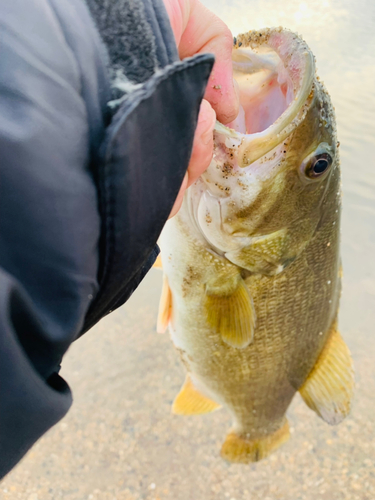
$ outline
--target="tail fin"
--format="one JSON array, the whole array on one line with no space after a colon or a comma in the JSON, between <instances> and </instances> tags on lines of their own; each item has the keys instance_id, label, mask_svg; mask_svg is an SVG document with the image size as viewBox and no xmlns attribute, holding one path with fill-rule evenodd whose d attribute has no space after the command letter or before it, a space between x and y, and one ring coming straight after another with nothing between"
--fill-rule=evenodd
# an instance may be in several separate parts
<instances>
[{"instance_id":1,"label":"tail fin","mask_svg":"<svg viewBox=\"0 0 375 500\"><path fill-rule=\"evenodd\" d=\"M228 434L221 450L221 456L230 462L239 463L249 463L259 461L266 457L288 440L290 436L288 423L286 419L283 424L275 433L260 438L252 439L248 439L233 432Z\"/></svg>"}]
</instances>

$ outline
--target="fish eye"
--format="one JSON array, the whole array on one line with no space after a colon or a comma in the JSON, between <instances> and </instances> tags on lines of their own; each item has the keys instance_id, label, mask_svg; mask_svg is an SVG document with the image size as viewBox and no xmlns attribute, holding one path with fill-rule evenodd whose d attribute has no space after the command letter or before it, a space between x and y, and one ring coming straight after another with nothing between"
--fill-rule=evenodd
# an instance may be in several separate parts
<instances>
[{"instance_id":1,"label":"fish eye","mask_svg":"<svg viewBox=\"0 0 375 500\"><path fill-rule=\"evenodd\" d=\"M317 149L305 159L301 166L301 173L306 177L312 180L318 179L328 172L330 168L333 163L333 153L332 149L329 145L325 143L321 143Z\"/></svg>"},{"instance_id":2,"label":"fish eye","mask_svg":"<svg viewBox=\"0 0 375 500\"><path fill-rule=\"evenodd\" d=\"M319 177L326 172L326 171L332 164L333 160L330 154L326 153L322 153L314 156L309 163L306 169L306 175L311 178L315 178Z\"/></svg>"}]
</instances>

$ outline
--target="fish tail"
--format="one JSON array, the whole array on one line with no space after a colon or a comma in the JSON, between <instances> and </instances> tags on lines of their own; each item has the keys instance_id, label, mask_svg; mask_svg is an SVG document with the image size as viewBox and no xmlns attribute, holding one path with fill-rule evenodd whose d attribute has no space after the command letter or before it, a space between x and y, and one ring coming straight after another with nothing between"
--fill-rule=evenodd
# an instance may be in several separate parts
<instances>
[{"instance_id":1,"label":"fish tail","mask_svg":"<svg viewBox=\"0 0 375 500\"><path fill-rule=\"evenodd\" d=\"M249 463L259 461L266 457L288 440L290 436L288 420L284 419L282 426L272 434L253 439L243 436L231 431L227 436L221 450L221 456L230 462L239 463Z\"/></svg>"}]
</instances>

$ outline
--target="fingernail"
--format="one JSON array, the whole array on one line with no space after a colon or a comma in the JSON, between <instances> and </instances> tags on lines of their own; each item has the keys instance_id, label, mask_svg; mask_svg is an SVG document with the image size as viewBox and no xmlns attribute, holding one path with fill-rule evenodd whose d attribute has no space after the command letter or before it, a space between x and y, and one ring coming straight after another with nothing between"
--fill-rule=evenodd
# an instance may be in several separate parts
<instances>
[{"instance_id":1,"label":"fingernail","mask_svg":"<svg viewBox=\"0 0 375 500\"><path fill-rule=\"evenodd\" d=\"M205 122L205 121L209 121L211 120L211 116L212 108L208 101L204 99L203 99L201 103L200 108L198 119L198 123L201 124Z\"/></svg>"},{"instance_id":2,"label":"fingernail","mask_svg":"<svg viewBox=\"0 0 375 500\"><path fill-rule=\"evenodd\" d=\"M213 139L213 131L216 120L216 116L217 115L213 114L213 120L210 126L207 130L206 132L202 133L201 139L203 143L203 144L208 145Z\"/></svg>"}]
</instances>

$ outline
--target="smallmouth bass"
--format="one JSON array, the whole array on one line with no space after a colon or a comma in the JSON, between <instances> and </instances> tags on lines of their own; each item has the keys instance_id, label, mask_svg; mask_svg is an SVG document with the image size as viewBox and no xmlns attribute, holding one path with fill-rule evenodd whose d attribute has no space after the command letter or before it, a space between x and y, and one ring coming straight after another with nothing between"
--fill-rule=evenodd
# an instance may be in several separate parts
<instances>
[{"instance_id":1,"label":"smallmouth bass","mask_svg":"<svg viewBox=\"0 0 375 500\"><path fill-rule=\"evenodd\" d=\"M197 415L225 407L233 416L233 426L222 447L221 455L229 461L247 463L263 459L289 438L289 429L285 414L297 390L306 404L329 424L337 424L349 413L354 383L352 363L349 351L337 329L341 274L339 246L340 209L341 203L339 157L334 111L327 91L316 75L314 56L301 37L287 30L278 28L250 32L236 37L233 52L234 75L239 85L241 106L238 118L227 126L217 123L214 135L214 155L208 170L187 190L181 210L164 228L160 240L164 276L158 323L159 332L169 328L174 343L187 370L186 380L173 405L173 413L184 415Z\"/></svg>"}]
</instances>

